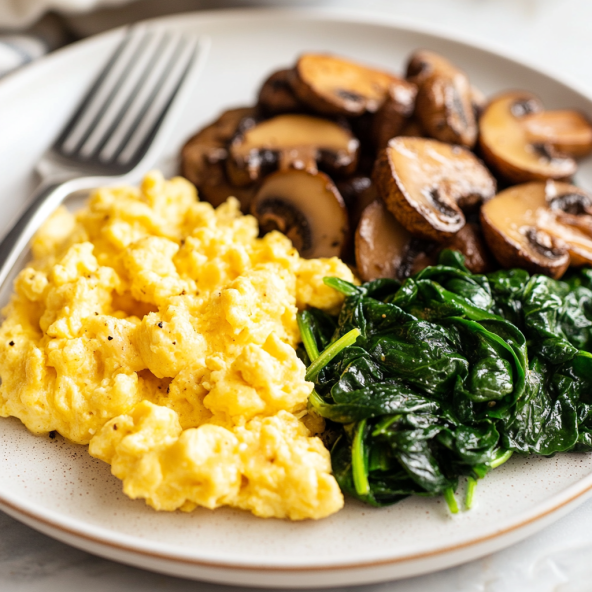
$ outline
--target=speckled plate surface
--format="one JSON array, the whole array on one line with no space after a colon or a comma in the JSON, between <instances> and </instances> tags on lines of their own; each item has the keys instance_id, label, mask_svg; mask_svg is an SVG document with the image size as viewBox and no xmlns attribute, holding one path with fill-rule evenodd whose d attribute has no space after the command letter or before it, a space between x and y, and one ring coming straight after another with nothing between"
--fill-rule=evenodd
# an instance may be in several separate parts
<instances>
[{"instance_id":1,"label":"speckled plate surface","mask_svg":"<svg viewBox=\"0 0 592 592\"><path fill-rule=\"evenodd\" d=\"M88 456L86 449L61 440L31 436L16 419L0 420L0 508L34 528L87 551L144 568L198 579L252 586L313 587L368 583L428 572L461 563L512 544L560 517L587 497L592 489L592 455L560 455L554 458L514 458L478 485L475 509L452 517L440 499L411 498L393 507L375 510L349 500L344 510L324 521L296 523L257 519L246 513L230 510L158 513L138 501L130 501L121 492L121 483L111 475L107 465ZM210 56L193 99L162 159L170 161L187 135L225 108L252 102L258 85L270 70L290 63L304 50L332 51L399 71L411 50L422 47L438 50L464 68L476 85L488 94L510 88L524 88L539 94L548 107L573 107L592 114L592 101L581 93L540 72L489 51L451 40L408 22L367 19L358 14L309 11L230 11L184 15L161 20L170 27L207 34L212 42ZM68 47L0 82L0 231L4 233L36 182L32 170L41 153L47 148L122 32L115 31ZM592 165L584 163L579 174L579 183L592 188Z\"/></svg>"}]
</instances>

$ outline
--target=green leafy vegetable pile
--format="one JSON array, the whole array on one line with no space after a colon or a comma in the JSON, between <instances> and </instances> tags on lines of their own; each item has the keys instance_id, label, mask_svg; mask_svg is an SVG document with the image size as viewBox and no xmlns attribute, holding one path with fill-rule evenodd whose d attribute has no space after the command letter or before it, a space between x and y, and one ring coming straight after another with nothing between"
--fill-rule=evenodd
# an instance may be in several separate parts
<instances>
[{"instance_id":1,"label":"green leafy vegetable pile","mask_svg":"<svg viewBox=\"0 0 592 592\"><path fill-rule=\"evenodd\" d=\"M458 511L454 493L461 477L468 477L466 508L470 507L476 481L507 460L513 453L551 455L559 452L592 450L592 327L592 270L584 269L562 282L516 269L499 271L488 275L473 275L465 268L461 254L443 250L438 266L430 266L401 284L394 280L376 280L359 287L336 278L325 278L326 283L347 296L337 319L313 308L298 315L305 350L300 353L308 365L307 378L315 383L308 407L328 421L327 434L339 434L331 449L333 472L344 492L377 507L392 504L410 495L444 495L452 512Z\"/></svg>"}]
</instances>

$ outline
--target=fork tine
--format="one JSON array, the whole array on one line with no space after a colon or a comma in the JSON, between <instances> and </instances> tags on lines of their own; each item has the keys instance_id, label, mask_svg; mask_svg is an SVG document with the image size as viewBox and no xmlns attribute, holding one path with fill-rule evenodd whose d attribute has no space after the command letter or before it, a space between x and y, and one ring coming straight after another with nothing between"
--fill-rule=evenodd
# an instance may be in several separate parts
<instances>
[{"instance_id":1,"label":"fork tine","mask_svg":"<svg viewBox=\"0 0 592 592\"><path fill-rule=\"evenodd\" d=\"M129 73L130 69L145 45L146 37L138 38L136 34L138 28L131 28L126 34L73 115L54 144L54 149L65 154L76 151L108 103L121 82ZM127 58L132 53L131 59Z\"/></svg>"},{"instance_id":2,"label":"fork tine","mask_svg":"<svg viewBox=\"0 0 592 592\"><path fill-rule=\"evenodd\" d=\"M174 35L170 30L139 25L131 28L104 69L72 119L53 147L53 151L69 165L81 166L89 170L105 172L110 175L122 174L136 166L148 151L161 126L165 121L167 113L178 94L181 101L187 94L186 82L194 79L202 60L204 47L208 47L207 41L192 35Z\"/></svg>"},{"instance_id":3,"label":"fork tine","mask_svg":"<svg viewBox=\"0 0 592 592\"><path fill-rule=\"evenodd\" d=\"M179 49L183 43L183 39L175 40L168 34L163 38L163 42L156 53L155 59L151 61L150 69L146 72L132 96L129 104L120 113L117 124L111 131L103 145L97 148L96 153L102 163L108 163L121 151L137 127L145 110L154 100L156 96L170 74L171 70L179 56Z\"/></svg>"},{"instance_id":4,"label":"fork tine","mask_svg":"<svg viewBox=\"0 0 592 592\"><path fill-rule=\"evenodd\" d=\"M197 56L197 41L181 38L173 54L167 63L160 79L141 111L137 116L128 134L121 144L120 148L114 154L114 159L122 165L138 158L138 154L142 154L151 143L161 123Z\"/></svg>"},{"instance_id":5,"label":"fork tine","mask_svg":"<svg viewBox=\"0 0 592 592\"><path fill-rule=\"evenodd\" d=\"M109 132L117 127L117 121L123 117L126 111L133 102L135 96L144 86L159 55L166 47L170 34L166 32L151 31L142 38L142 44L138 47L139 51L134 53L129 59L129 63L126 69L126 74L117 81L109 98L100 113L91 124L84 140L79 144L78 149L79 155L87 160L95 157L103 144L109 140Z\"/></svg>"}]
</instances>

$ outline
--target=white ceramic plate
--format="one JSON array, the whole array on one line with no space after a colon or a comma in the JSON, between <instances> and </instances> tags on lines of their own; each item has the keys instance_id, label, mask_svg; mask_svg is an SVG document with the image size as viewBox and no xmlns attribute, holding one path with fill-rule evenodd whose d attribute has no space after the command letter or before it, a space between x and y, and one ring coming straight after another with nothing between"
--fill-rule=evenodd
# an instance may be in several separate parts
<instances>
[{"instance_id":1,"label":"white ceramic plate","mask_svg":"<svg viewBox=\"0 0 592 592\"><path fill-rule=\"evenodd\" d=\"M554 458L515 458L479 483L474 510L451 517L441 499L410 498L392 508L372 509L350 500L339 514L318 522L293 523L258 519L246 513L225 509L217 511L198 510L192 513L158 513L122 495L120 482L110 475L109 466L89 457L84 447L30 435L16 419L0 420L0 507L14 517L51 536L91 552L126 563L171 574L226 583L256 586L314 587L375 582L423 573L461 563L501 548L528 536L584 501L592 488L592 455L560 455ZM230 11L184 15L161 20L176 29L207 34L212 40L210 56L192 102L174 136L166 156L174 155L188 135L223 109L252 102L258 85L271 70L291 63L304 50L332 51L400 71L409 52L421 46L439 51L465 69L479 88L489 94L514 86L537 92L549 107L573 107L592 114L592 101L581 93L540 72L493 53L406 24L333 12ZM122 32L114 32L84 41L45 58L0 83L0 233L6 230L34 185L34 164L51 142ZM592 165L583 165L578 179L585 186L592 187Z\"/></svg>"}]
</instances>

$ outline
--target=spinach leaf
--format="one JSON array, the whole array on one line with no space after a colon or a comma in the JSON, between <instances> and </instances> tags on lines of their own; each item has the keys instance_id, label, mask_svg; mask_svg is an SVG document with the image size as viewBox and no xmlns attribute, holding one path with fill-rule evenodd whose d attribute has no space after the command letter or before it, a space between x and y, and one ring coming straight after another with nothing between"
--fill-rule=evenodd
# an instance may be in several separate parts
<instances>
[{"instance_id":1,"label":"spinach leaf","mask_svg":"<svg viewBox=\"0 0 592 592\"><path fill-rule=\"evenodd\" d=\"M565 391L562 382L570 379L560 374L552 375L541 359L535 357L531 363L525 394L517 403L512 416L502 429L502 440L505 448L519 452L547 455L572 449L578 440L577 416L573 394Z\"/></svg>"},{"instance_id":2,"label":"spinach leaf","mask_svg":"<svg viewBox=\"0 0 592 592\"><path fill-rule=\"evenodd\" d=\"M505 270L486 275L471 274L459 253L443 250L436 266L428 267L402 283L385 279L358 286L332 277L324 281L346 296L337 320L313 309L299 314L299 322L306 351L302 358L310 361L307 377L315 383L308 405L340 433L331 451L334 475L344 492L376 507L395 503L409 495L444 495L451 512L458 511L454 493L460 477L468 478L466 508L470 507L477 482L515 453L547 455L568 451L592 451L592 339L592 270L578 270L561 282L519 270Z\"/></svg>"}]
</instances>

